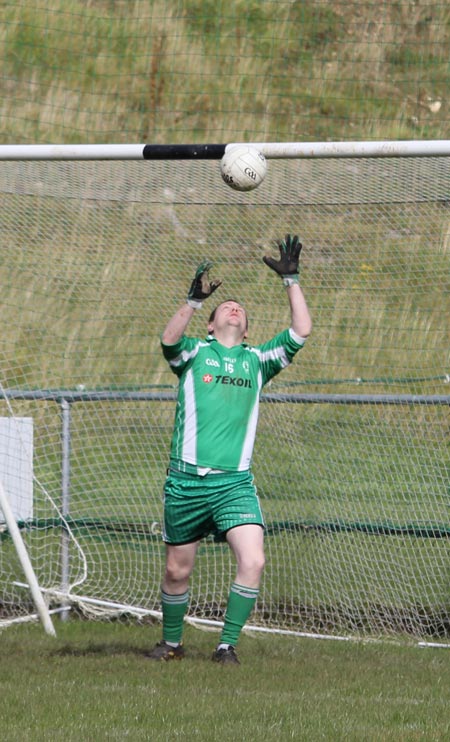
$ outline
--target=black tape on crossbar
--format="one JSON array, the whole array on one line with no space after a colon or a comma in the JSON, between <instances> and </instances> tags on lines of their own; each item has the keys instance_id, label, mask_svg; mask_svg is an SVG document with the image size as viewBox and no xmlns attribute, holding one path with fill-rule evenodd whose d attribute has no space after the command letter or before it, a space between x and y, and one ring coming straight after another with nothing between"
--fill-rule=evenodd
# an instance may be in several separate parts
<instances>
[{"instance_id":1,"label":"black tape on crossbar","mask_svg":"<svg viewBox=\"0 0 450 742\"><path fill-rule=\"evenodd\" d=\"M226 145L224 144L168 144L158 145L146 144L143 149L143 158L147 160L188 160L192 159L213 160L220 160L224 154Z\"/></svg>"}]
</instances>

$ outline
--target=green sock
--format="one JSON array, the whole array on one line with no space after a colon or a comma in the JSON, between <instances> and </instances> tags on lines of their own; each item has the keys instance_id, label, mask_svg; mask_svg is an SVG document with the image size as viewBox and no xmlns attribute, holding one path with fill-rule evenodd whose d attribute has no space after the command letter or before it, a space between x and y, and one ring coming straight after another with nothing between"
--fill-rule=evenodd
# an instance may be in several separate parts
<instances>
[{"instance_id":1,"label":"green sock","mask_svg":"<svg viewBox=\"0 0 450 742\"><path fill-rule=\"evenodd\" d=\"M241 631L254 607L259 592L258 588L251 588L245 587L236 583L233 583L230 590L224 624L220 639L220 644L230 644L235 646L238 640Z\"/></svg>"},{"instance_id":2,"label":"green sock","mask_svg":"<svg viewBox=\"0 0 450 742\"><path fill-rule=\"evenodd\" d=\"M184 617L188 607L189 595L188 591L179 595L172 595L165 593L162 589L161 594L161 599L163 618L163 640L172 643L179 643L182 637Z\"/></svg>"}]
</instances>

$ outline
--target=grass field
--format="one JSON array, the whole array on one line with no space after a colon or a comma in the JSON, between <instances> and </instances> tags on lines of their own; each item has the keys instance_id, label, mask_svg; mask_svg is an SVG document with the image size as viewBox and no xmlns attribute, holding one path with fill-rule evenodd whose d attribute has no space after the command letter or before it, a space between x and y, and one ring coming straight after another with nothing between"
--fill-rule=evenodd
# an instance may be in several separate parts
<instances>
[{"instance_id":1,"label":"grass field","mask_svg":"<svg viewBox=\"0 0 450 742\"><path fill-rule=\"evenodd\" d=\"M450 721L448 713L450 678L450 655L446 650L413 648L397 645L361 644L280 637L256 638L244 635L239 642L240 667L219 667L209 660L218 635L187 628L185 638L189 654L182 663L158 664L147 660L144 652L160 638L160 626L128 626L116 623L110 625L68 621L65 625L56 621L57 640L45 636L39 626L9 628L1 634L0 646L0 703L1 735L4 742L58 742L116 740L201 740L211 742L234 740L274 742L293 740L312 742L316 740L380 742L444 741L450 739Z\"/></svg>"}]
</instances>

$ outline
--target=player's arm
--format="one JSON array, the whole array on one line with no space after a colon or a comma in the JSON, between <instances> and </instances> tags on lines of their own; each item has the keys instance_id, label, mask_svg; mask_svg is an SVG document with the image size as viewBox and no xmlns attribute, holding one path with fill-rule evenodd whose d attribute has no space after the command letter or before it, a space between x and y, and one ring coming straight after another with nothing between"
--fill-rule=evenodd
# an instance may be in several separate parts
<instances>
[{"instance_id":1,"label":"player's arm","mask_svg":"<svg viewBox=\"0 0 450 742\"><path fill-rule=\"evenodd\" d=\"M189 290L186 302L183 306L179 308L169 321L164 330L161 337L161 342L165 345L174 345L182 338L193 315L196 309L202 308L202 302L210 296L221 284L221 280L217 280L210 281L208 272L212 266L211 262L204 260L198 267L196 273Z\"/></svg>"},{"instance_id":2,"label":"player's arm","mask_svg":"<svg viewBox=\"0 0 450 742\"><path fill-rule=\"evenodd\" d=\"M287 287L287 291L291 312L291 326L295 333L302 338L306 338L310 335L312 328L312 322L308 307L302 290L299 284L293 284Z\"/></svg>"},{"instance_id":3,"label":"player's arm","mask_svg":"<svg viewBox=\"0 0 450 742\"><path fill-rule=\"evenodd\" d=\"M302 246L297 235L292 236L288 233L283 241L278 242L280 257L277 261L270 256L264 256L263 261L281 277L286 288L291 312L291 326L293 331L299 336L303 338L308 337L312 329L312 322L308 307L302 290L299 283L299 259Z\"/></svg>"}]
</instances>

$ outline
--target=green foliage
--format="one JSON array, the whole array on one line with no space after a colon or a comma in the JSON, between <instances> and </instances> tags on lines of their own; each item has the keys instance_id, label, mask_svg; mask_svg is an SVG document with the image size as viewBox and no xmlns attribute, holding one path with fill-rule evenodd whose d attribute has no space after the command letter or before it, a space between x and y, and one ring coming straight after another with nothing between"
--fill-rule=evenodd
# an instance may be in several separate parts
<instances>
[{"instance_id":1,"label":"green foliage","mask_svg":"<svg viewBox=\"0 0 450 742\"><path fill-rule=\"evenodd\" d=\"M302 0L295 0L291 7L289 17L291 33L298 33L299 42L307 49L313 49L318 53L330 45L345 37L345 22L342 16L334 10L333 3L318 5L312 2L302 2Z\"/></svg>"}]
</instances>

